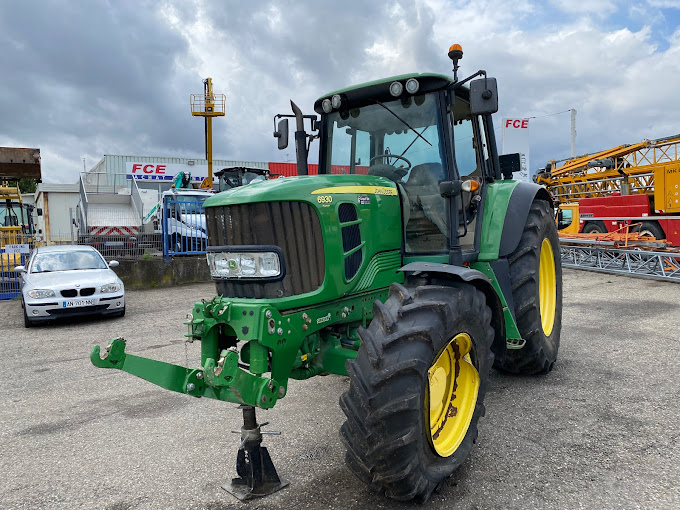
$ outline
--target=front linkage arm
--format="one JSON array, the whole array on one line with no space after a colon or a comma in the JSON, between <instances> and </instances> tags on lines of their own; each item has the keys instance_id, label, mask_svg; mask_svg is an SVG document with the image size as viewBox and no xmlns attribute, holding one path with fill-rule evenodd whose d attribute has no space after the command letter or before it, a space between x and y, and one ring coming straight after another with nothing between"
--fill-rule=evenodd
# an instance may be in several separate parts
<instances>
[{"instance_id":1,"label":"front linkage arm","mask_svg":"<svg viewBox=\"0 0 680 510\"><path fill-rule=\"evenodd\" d=\"M300 354L303 341L311 335L318 335L321 330L336 322L359 323L369 318L361 303L387 297L374 291L312 308L283 314L269 304L226 299L220 296L195 304L185 323L188 327L187 341L199 340L201 344L201 368L189 368L125 353L126 344L123 338L114 338L103 353L98 345L92 347L90 358L95 367L122 370L171 391L268 409L286 394L289 378L303 379L324 372L346 375L345 360L356 357L356 347L347 347L334 337L306 353ZM220 339L226 337L244 342L239 353L234 345L225 349Z\"/></svg>"},{"instance_id":2,"label":"front linkage arm","mask_svg":"<svg viewBox=\"0 0 680 510\"><path fill-rule=\"evenodd\" d=\"M114 338L109 344L103 356L98 345L93 346L90 356L93 365L100 368L115 368L134 375L168 390L197 397L205 397L219 400L268 408L273 407L278 397L272 390L277 386L269 379L251 374L238 366L238 354L235 349L223 350L218 361L208 358L202 369L189 368L125 353L126 341L122 338Z\"/></svg>"}]
</instances>

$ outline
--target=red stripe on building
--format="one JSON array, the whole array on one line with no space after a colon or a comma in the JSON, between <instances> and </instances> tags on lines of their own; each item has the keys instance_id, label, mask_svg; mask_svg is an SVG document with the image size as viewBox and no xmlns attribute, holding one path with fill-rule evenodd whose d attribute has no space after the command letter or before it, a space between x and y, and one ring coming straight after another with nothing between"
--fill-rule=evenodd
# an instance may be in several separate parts
<instances>
[{"instance_id":1,"label":"red stripe on building","mask_svg":"<svg viewBox=\"0 0 680 510\"><path fill-rule=\"evenodd\" d=\"M286 177L297 176L297 167L296 163L268 162L268 167L273 177ZM349 174L349 165L332 165L331 170L331 174ZM318 175L318 164L308 164L309 175ZM356 174L366 175L368 172L368 166L356 166L355 169Z\"/></svg>"}]
</instances>

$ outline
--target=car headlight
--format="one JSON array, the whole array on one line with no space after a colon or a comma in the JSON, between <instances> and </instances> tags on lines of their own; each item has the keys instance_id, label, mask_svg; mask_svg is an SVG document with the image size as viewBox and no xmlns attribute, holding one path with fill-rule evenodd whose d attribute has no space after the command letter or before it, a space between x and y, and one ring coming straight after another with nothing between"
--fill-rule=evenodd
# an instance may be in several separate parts
<instances>
[{"instance_id":1,"label":"car headlight","mask_svg":"<svg viewBox=\"0 0 680 510\"><path fill-rule=\"evenodd\" d=\"M278 253L273 251L265 251L261 252L207 252L207 260L212 277L217 278L274 278L281 275L281 261Z\"/></svg>"},{"instance_id":2,"label":"car headlight","mask_svg":"<svg viewBox=\"0 0 680 510\"><path fill-rule=\"evenodd\" d=\"M31 298L40 299L46 298L55 297L55 293L54 290L48 289L34 289L30 291L29 290L28 294Z\"/></svg>"},{"instance_id":3,"label":"car headlight","mask_svg":"<svg viewBox=\"0 0 680 510\"><path fill-rule=\"evenodd\" d=\"M120 290L121 286L119 283L110 283L112 284L107 284L102 286L100 290L101 293L111 293L116 292Z\"/></svg>"}]
</instances>

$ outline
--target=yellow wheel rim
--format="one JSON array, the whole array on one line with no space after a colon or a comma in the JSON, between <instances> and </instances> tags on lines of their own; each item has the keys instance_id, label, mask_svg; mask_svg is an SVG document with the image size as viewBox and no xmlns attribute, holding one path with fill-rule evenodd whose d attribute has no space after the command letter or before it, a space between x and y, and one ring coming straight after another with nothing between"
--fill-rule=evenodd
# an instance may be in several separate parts
<instances>
[{"instance_id":1,"label":"yellow wheel rim","mask_svg":"<svg viewBox=\"0 0 680 510\"><path fill-rule=\"evenodd\" d=\"M466 333L460 333L453 338L438 355L429 369L428 374L429 382L425 410L429 409L429 417L431 441L436 453L444 458L453 454L463 440L471 422L475 407L480 383L478 372L472 364L469 353L471 346L471 337Z\"/></svg>"},{"instance_id":2,"label":"yellow wheel rim","mask_svg":"<svg viewBox=\"0 0 680 510\"><path fill-rule=\"evenodd\" d=\"M543 330L546 336L550 335L553 329L555 319L556 307L556 277L554 257L552 246L549 240L546 237L541 244L539 271L539 302L541 322Z\"/></svg>"}]
</instances>

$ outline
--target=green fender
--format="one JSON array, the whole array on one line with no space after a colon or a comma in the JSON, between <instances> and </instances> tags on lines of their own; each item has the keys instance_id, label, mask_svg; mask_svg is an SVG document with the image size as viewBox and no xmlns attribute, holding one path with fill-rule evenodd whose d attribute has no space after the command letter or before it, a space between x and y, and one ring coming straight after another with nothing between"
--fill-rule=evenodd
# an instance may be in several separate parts
<instances>
[{"instance_id":1,"label":"green fender","mask_svg":"<svg viewBox=\"0 0 680 510\"><path fill-rule=\"evenodd\" d=\"M546 189L536 184L514 180L502 180L489 184L486 191L482 216L482 230L480 240L480 250L478 260L487 262L494 261L501 257L505 257L513 253L517 246L525 225L531 203L536 199L548 201L553 207L553 201Z\"/></svg>"}]
</instances>

